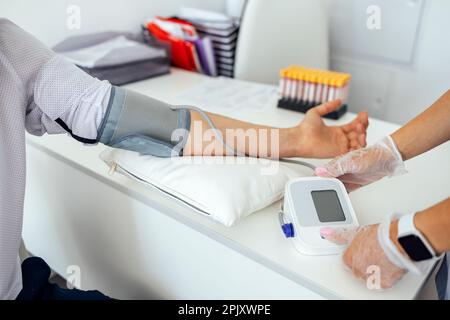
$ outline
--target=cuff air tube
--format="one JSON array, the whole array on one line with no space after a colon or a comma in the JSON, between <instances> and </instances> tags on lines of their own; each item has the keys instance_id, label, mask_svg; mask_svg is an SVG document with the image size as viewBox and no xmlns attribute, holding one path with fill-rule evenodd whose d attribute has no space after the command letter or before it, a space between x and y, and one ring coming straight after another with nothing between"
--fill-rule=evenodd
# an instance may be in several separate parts
<instances>
[{"instance_id":1,"label":"cuff air tube","mask_svg":"<svg viewBox=\"0 0 450 320\"><path fill-rule=\"evenodd\" d=\"M189 134L190 124L190 112L185 108L173 110L170 105L160 101L133 91L113 86L111 91L111 95L106 113L98 131L98 136L99 142L112 147L124 149L137 152L144 155L151 155L159 157L168 157L181 155Z\"/></svg>"}]
</instances>

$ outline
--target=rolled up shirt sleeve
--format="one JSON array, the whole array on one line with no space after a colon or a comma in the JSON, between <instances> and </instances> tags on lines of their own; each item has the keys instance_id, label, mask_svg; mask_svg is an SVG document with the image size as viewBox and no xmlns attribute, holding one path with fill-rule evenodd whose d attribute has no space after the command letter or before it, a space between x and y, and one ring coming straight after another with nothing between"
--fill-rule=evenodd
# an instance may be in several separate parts
<instances>
[{"instance_id":1,"label":"rolled up shirt sleeve","mask_svg":"<svg viewBox=\"0 0 450 320\"><path fill-rule=\"evenodd\" d=\"M102 81L92 77L62 57L55 55L52 59L47 62L41 69L37 75L34 87L34 102L42 112L41 120L45 126L47 132L52 133L54 128L53 123L57 124L65 131L69 133L76 139L84 143L97 143L97 130L101 123L110 99L111 85L108 81Z\"/></svg>"}]
</instances>

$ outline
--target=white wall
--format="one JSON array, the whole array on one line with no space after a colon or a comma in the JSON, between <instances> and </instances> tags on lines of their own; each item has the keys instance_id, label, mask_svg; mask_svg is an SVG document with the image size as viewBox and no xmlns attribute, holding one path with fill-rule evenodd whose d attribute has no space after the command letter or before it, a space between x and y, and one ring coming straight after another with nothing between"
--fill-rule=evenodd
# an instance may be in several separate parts
<instances>
[{"instance_id":1,"label":"white wall","mask_svg":"<svg viewBox=\"0 0 450 320\"><path fill-rule=\"evenodd\" d=\"M139 31L141 22L150 17L157 15L172 15L177 13L179 6L183 5L224 12L225 8L225 0L0 0L0 17L6 17L33 34L46 44L52 46L67 36L82 33L110 30ZM79 5L81 16L81 30L69 30L66 25L67 15L66 10L71 5Z\"/></svg>"},{"instance_id":2,"label":"white wall","mask_svg":"<svg viewBox=\"0 0 450 320\"><path fill-rule=\"evenodd\" d=\"M354 76L352 83L350 102L351 109L355 111L367 109L370 114L379 118L399 123L404 123L422 111L447 90L450 89L450 43L448 33L450 29L450 0L425 0L422 17L420 22L414 50L411 63L399 63L377 59L365 58L354 56L340 56L332 50L331 55L331 64L333 68L351 72ZM328 0L337 2L348 1L346 0ZM352 43L357 48L361 43ZM382 10L390 10L388 6ZM331 41L339 41L338 38ZM398 24L402 23L400 18Z\"/></svg>"},{"instance_id":3,"label":"white wall","mask_svg":"<svg viewBox=\"0 0 450 320\"><path fill-rule=\"evenodd\" d=\"M387 107L386 118L401 122L405 121L423 110L431 103L446 91L450 89L450 38L448 33L450 30L450 1L446 0L428 0L426 4L423 18L422 29L419 34L414 63L409 69L397 68L391 83L392 83L391 91L387 97Z\"/></svg>"}]
</instances>

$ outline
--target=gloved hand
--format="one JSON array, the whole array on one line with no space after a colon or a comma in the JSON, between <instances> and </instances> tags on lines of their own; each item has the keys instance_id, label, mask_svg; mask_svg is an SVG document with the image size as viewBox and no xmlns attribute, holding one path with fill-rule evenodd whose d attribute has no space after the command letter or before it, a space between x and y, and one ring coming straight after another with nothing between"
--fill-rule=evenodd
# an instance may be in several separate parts
<instances>
[{"instance_id":1,"label":"gloved hand","mask_svg":"<svg viewBox=\"0 0 450 320\"><path fill-rule=\"evenodd\" d=\"M356 277L367 281L367 286L371 281L370 288L371 288L384 289L392 287L405 273L405 269L399 267L391 262L380 245L378 231L379 225L372 225L355 229L341 229L325 228L321 230L322 237L332 242L342 245L349 244L343 255L343 261ZM379 282L374 284L372 280L379 280ZM379 284L379 288L375 286ZM379 272L379 274L374 273Z\"/></svg>"},{"instance_id":2,"label":"gloved hand","mask_svg":"<svg viewBox=\"0 0 450 320\"><path fill-rule=\"evenodd\" d=\"M386 176L392 176L405 173L404 163L401 155L392 137L388 136L369 147L352 151L336 158L332 160L323 167L316 168L316 175L324 177L335 177L340 179L346 186L348 191L354 190L360 187L376 181Z\"/></svg>"}]
</instances>

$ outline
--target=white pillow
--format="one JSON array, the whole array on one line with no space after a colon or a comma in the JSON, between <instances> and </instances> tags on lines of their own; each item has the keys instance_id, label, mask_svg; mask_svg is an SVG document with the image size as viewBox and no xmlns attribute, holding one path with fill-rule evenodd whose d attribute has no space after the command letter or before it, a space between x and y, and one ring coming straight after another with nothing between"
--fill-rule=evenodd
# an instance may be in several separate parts
<instances>
[{"instance_id":1,"label":"white pillow","mask_svg":"<svg viewBox=\"0 0 450 320\"><path fill-rule=\"evenodd\" d=\"M311 170L295 165L290 165L265 159L225 157L185 157L163 158L141 155L135 152L109 148L100 154L100 158L110 166L115 165L117 170L143 183L153 186L183 202L199 212L207 215L226 226L233 226L241 219L256 211L260 210L282 198L285 185L292 178L303 176L312 175Z\"/></svg>"}]
</instances>

